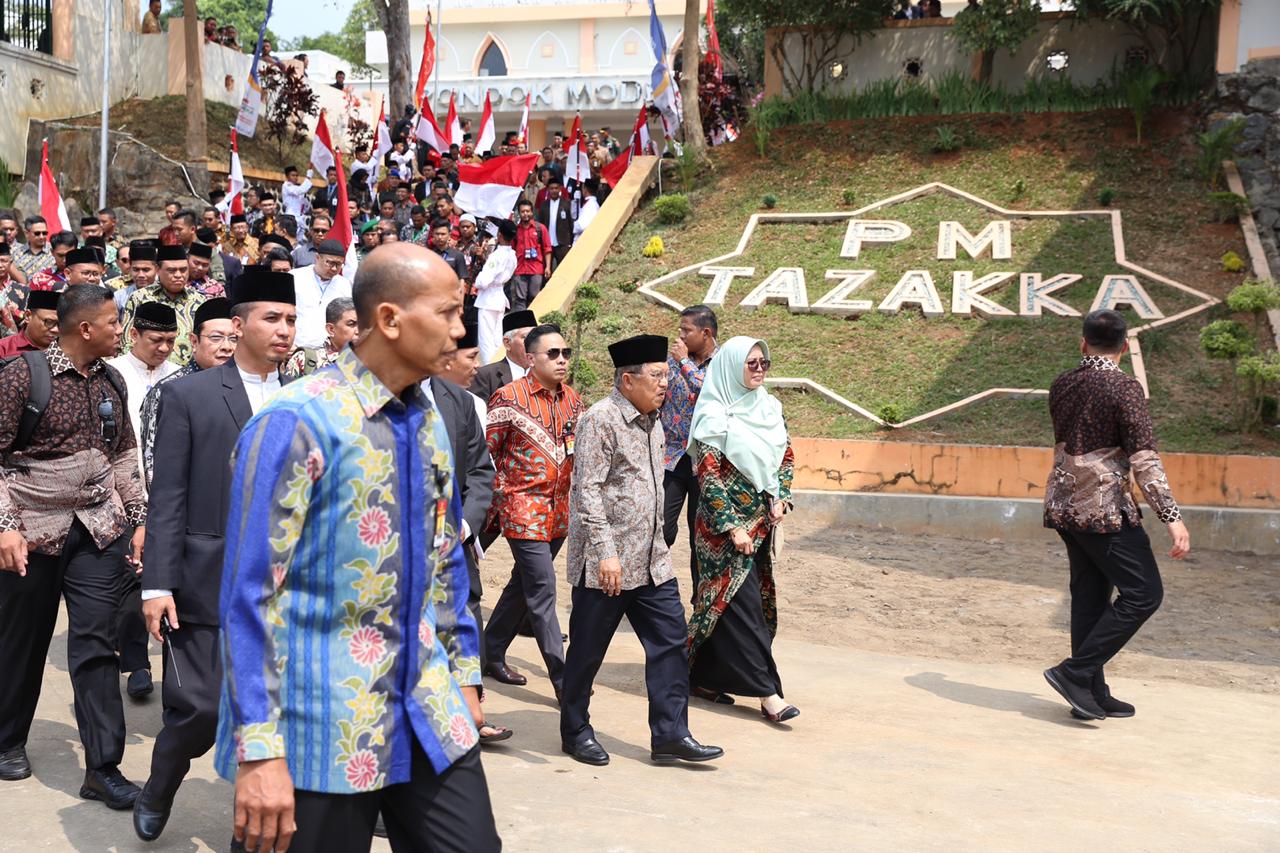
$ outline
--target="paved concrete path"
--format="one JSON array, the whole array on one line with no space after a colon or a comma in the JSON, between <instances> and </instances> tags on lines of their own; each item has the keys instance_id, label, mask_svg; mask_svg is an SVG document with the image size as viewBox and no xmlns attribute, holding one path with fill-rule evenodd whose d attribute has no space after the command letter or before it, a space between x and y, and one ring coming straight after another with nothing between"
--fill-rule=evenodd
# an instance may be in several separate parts
<instances>
[{"instance_id":1,"label":"paved concrete path","mask_svg":"<svg viewBox=\"0 0 1280 853\"><path fill-rule=\"evenodd\" d=\"M602 769L577 764L559 752L557 711L531 640L518 639L509 659L531 676L529 687L490 689L489 718L515 728L517 737L484 755L501 834L510 851L651 851L692 847L710 851L984 850L1280 851L1280 696L1196 687L1165 681L1116 683L1116 694L1138 705L1138 717L1095 724L1075 723L1035 669L880 655L780 638L776 651L789 699L804 711L789 729L767 725L753 706L722 708L695 701L689 719L696 738L726 747L724 760L695 768L650 765L640 645L623 625L602 671L593 703L593 722L614 761ZM65 633L57 636L29 749L36 776L20 783L0 783L0 850L165 851L225 850L230 836L231 786L217 779L207 757L198 762L179 796L173 819L160 844L143 846L132 834L130 816L75 798L83 771L65 666ZM128 707L129 743L123 770L141 784L160 717L158 691L149 703Z\"/></svg>"}]
</instances>

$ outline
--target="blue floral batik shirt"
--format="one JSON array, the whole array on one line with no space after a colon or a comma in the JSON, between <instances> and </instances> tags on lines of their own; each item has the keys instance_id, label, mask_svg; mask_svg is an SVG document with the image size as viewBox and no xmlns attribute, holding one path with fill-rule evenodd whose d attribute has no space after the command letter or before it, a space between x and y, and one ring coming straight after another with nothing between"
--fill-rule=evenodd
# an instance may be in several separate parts
<instances>
[{"instance_id":1,"label":"blue floral batik shirt","mask_svg":"<svg viewBox=\"0 0 1280 853\"><path fill-rule=\"evenodd\" d=\"M401 399L392 395L349 347L329 366L280 390L247 424L236 445L221 594L221 653L224 675L215 762L221 775L233 780L239 762L284 757L297 789L329 793L357 793L409 781L414 737L439 774L470 750L479 739L459 686L480 685L477 627L466 606L469 583L459 532L460 505L445 425L415 383Z\"/></svg>"}]
</instances>

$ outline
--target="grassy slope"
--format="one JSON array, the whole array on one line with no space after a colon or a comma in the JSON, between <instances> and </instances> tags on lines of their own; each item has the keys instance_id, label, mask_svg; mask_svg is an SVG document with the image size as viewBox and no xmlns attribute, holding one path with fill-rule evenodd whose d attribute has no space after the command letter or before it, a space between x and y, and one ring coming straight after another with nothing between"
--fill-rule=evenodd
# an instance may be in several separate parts
<instances>
[{"instance_id":1,"label":"grassy slope","mask_svg":"<svg viewBox=\"0 0 1280 853\"><path fill-rule=\"evenodd\" d=\"M167 156L185 160L186 98L181 96L166 96L147 101L133 99L113 106L110 115L111 129L129 133ZM253 138L239 137L238 147L243 167L279 171L289 163L304 165L309 155L310 141L301 146L285 146L283 157L275 142L266 137L264 121L260 118L257 132ZM208 145L208 157L211 163L225 168L229 160L229 129L235 122L237 108L223 104L205 101ZM76 125L99 126L100 114L75 118L71 123Z\"/></svg>"},{"instance_id":2,"label":"grassy slope","mask_svg":"<svg viewBox=\"0 0 1280 853\"><path fill-rule=\"evenodd\" d=\"M829 211L856 208L929 181L941 181L1013 209L1093 209L1103 187L1116 189L1130 260L1220 298L1243 277L1222 272L1218 260L1227 249L1245 253L1238 227L1212 224L1205 189L1193 172L1192 116L1173 112L1156 118L1144 147L1134 145L1128 115L1119 113L871 120L789 128L774 134L768 160L759 159L746 139L716 151L714 174L690 193L695 212L683 226L660 226L647 204L627 226L595 278L606 298L584 348L597 376L608 377L606 343L634 329L670 334L676 316L633 293L635 284L731 250L765 193L778 197L777 211ZM765 274L782 265L805 267L811 302L825 292L824 270L864 264L839 257L842 226L763 225L747 254L733 265L756 266L756 277L735 282L721 314L722 337L747 333L770 340L777 375L812 377L873 411L892 403L907 418L995 385L1042 388L1077 359L1078 319L986 320L952 317L926 319L913 309L891 318L872 313L853 320L791 315L783 305L743 312L736 304ZM934 261L937 218L956 218L975 232L990 217L968 204L938 195L892 207L876 215L907 221L917 231L910 241L864 252L865 263L882 274L858 296L879 302L907 268L930 269L948 310L952 269L1084 273L1083 282L1060 293L1069 304L1086 311L1104 273L1115 272L1108 224L1100 220L1015 220L1013 264L982 260ZM1227 313L1220 307L1142 337L1158 430L1166 450L1278 454L1280 443L1274 436L1241 436L1230 429L1230 378L1225 366L1203 357L1196 337L1202 325ZM1053 441L1044 400L994 401L906 430L884 431L804 392L780 392L796 435L1047 445ZM969 144L957 154L927 153L926 144L944 123L965 135ZM1192 304L1184 294L1145 279L1142 283L1167 316ZM685 304L702 300L709 277L685 276L664 288ZM655 232L666 242L665 257L645 260L639 250ZM1000 303L1016 306L1016 283L992 293ZM587 388L589 397L604 393L603 379ZM1021 178L1026 191L1017 198L1012 185ZM841 200L846 188L855 195L852 206Z\"/></svg>"}]
</instances>

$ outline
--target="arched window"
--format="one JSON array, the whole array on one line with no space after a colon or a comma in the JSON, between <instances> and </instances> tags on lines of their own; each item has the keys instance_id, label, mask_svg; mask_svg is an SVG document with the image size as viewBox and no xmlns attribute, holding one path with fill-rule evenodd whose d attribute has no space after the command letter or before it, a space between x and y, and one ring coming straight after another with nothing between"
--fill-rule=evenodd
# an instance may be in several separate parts
<instances>
[{"instance_id":1,"label":"arched window","mask_svg":"<svg viewBox=\"0 0 1280 853\"><path fill-rule=\"evenodd\" d=\"M508 72L506 62L501 50L496 43L491 41L482 55L479 66L479 76L486 77L506 77Z\"/></svg>"}]
</instances>

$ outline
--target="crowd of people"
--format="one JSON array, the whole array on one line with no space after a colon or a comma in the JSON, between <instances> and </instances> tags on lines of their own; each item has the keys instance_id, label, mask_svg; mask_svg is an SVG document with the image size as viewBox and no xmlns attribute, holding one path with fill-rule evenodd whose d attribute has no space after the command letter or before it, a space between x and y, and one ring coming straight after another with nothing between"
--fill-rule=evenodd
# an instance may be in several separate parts
<instances>
[{"instance_id":1,"label":"crowd of people","mask_svg":"<svg viewBox=\"0 0 1280 853\"><path fill-rule=\"evenodd\" d=\"M533 637L560 712L560 749L583 764L609 764L589 714L593 683L623 615L644 647L653 762L714 761L724 750L696 741L688 726L689 697L720 704L751 701L770 725L786 725L801 713L785 695L772 644L777 629L776 532L792 509L793 453L780 403L763 384L773 362L767 341L721 334L719 317L703 304L683 309L674 337L638 333L608 346L615 372L612 392L590 404L565 381L573 350L557 326L539 321L529 305L577 235L597 179L575 180L569 196L553 150L510 218L476 219L452 206L450 161L404 159L405 178L380 177L377 213L355 200L355 262L332 231L334 196L291 169L280 193L246 192L244 215L167 205L160 233L126 241L110 208L54 234L45 218L0 212L0 449L0 655L13 673L0 688L0 781L31 775L27 745L60 601L67 605L69 669L86 770L80 796L132 811L134 832L145 841L161 836L190 763L213 748L216 769L235 785L235 849L366 850L380 826L396 849L500 850L479 749L520 735L486 716L484 681L529 685L507 656L518 635ZM1049 402L1058 442L1045 502L1046 524L1060 531L1071 561L1071 656L1044 675L1082 719L1130 716L1134 707L1111 696L1102 669L1161 603L1160 576L1127 483L1131 472L1183 556L1190 544L1161 465L1140 385L1116 368L1128 336L1120 314L1097 310L1084 319L1081 366L1055 381ZM137 702L154 692L147 638L162 645L162 726L141 788L119 771L127 734L122 689ZM503 538L512 570L484 623L480 567ZM563 548L572 601L567 636L561 630L555 561ZM683 518L691 554L687 589L669 557Z\"/></svg>"}]
</instances>

